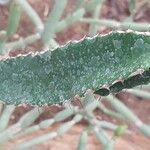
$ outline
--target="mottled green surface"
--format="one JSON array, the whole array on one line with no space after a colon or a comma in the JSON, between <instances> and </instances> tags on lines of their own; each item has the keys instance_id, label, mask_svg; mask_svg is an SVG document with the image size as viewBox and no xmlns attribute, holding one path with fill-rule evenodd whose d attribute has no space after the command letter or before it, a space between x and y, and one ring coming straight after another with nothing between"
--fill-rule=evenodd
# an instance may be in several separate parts
<instances>
[{"instance_id":1,"label":"mottled green surface","mask_svg":"<svg viewBox=\"0 0 150 150\"><path fill-rule=\"evenodd\" d=\"M128 76L139 68L142 68L146 70L150 67L150 61L149 57L150 53L150 38L148 35L133 33L119 33L115 32L104 36L98 36L92 39L85 39L78 43L71 43L63 47L57 49L52 52L48 51L42 54L35 55L34 57L30 55L22 57L18 57L0 61L0 98L7 103L17 104L22 103L36 104L39 105L47 103L48 104L56 104L62 102L71 98L77 94L82 95L88 88L92 89L97 90L105 84L111 85L114 81L120 77L126 79ZM150 79L149 71L147 71L146 77L140 75L140 84L148 83ZM135 80L132 79L124 81L125 87L129 87L138 84ZM120 85L118 81L118 85L113 89L112 90L117 91L116 87L120 88Z\"/></svg>"}]
</instances>

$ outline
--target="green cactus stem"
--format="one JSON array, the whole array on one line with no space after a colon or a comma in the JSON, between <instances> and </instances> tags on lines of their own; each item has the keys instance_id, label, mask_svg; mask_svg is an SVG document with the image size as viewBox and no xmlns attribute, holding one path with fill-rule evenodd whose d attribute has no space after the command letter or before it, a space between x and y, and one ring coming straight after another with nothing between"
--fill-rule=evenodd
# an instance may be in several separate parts
<instances>
[{"instance_id":1,"label":"green cactus stem","mask_svg":"<svg viewBox=\"0 0 150 150\"><path fill-rule=\"evenodd\" d=\"M98 94L105 96L111 93L121 91L122 89L129 88L142 84L146 84L150 82L150 61L149 57L150 53L150 34L130 31L123 32L112 32L108 34L96 36L92 38L85 38L78 42L71 42L54 50L45 51L35 54L21 55L4 59L0 61L0 99L1 99L8 104L15 104L26 103L34 105L50 104L57 104L68 100L76 95L83 95L87 89L93 89ZM144 70L133 75L139 68Z\"/></svg>"}]
</instances>

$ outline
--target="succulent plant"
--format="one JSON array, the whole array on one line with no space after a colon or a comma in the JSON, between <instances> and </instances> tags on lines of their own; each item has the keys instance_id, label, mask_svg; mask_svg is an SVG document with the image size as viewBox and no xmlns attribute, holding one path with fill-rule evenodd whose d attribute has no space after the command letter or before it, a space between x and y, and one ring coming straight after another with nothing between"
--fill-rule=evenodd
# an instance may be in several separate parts
<instances>
[{"instance_id":1,"label":"succulent plant","mask_svg":"<svg viewBox=\"0 0 150 150\"><path fill-rule=\"evenodd\" d=\"M103 144L104 150L113 150L116 139L129 130L125 124L117 125L111 122L103 120L99 120L94 113L95 110L100 111L111 117L123 120L130 123L134 124L145 136L150 137L150 126L144 123L122 102L114 96L117 92L124 91L148 99L150 98L150 93L145 90L150 90L150 61L149 57L150 51L150 32L137 32L140 31L148 31L150 27L149 23L138 23L133 20L136 10L135 0L128 0L130 15L125 21L121 22L108 19L99 18L99 14L103 5L106 0L96 0L88 1L78 0L73 12L60 21L60 18L67 4L68 0L56 0L53 8L45 24L27 0L0 0L0 5L9 6L9 15L7 28L0 31L0 53L2 58L0 60L0 149L5 149L5 147L10 140L19 138L37 131L41 129L45 129L69 118L71 119L62 123L64 124L49 133L45 133L16 145L11 149L15 150L30 149L28 148L63 135L79 122L84 119L87 123L87 125L81 134L79 139L78 150L86 149L87 140L90 132L94 133L99 142ZM55 34L76 22L89 23L89 33L91 37L86 37L78 41L71 41L61 47L55 40ZM26 37L20 37L20 39L15 41L9 41L12 36L16 33L19 26L22 13L26 14L35 27L35 33ZM38 39L42 41L44 51L34 53L20 54L14 57L8 55L9 52L19 49L23 49L30 44L37 42ZM62 110L57 113L51 118L44 120L37 124L33 124L35 121L46 109L42 106L45 105L54 105L61 104ZM16 108L25 104L34 105L34 108L26 113L15 123L9 126L9 121ZM117 29L107 34L99 34L96 36L98 24ZM72 105L72 98L78 94L82 107ZM106 132L108 129L115 132L109 139ZM103 103L103 99L112 105L112 110ZM88 18L84 16L86 12L91 13L92 18ZM120 29L131 29L133 30L120 31ZM137 85L143 85L142 89Z\"/></svg>"}]
</instances>

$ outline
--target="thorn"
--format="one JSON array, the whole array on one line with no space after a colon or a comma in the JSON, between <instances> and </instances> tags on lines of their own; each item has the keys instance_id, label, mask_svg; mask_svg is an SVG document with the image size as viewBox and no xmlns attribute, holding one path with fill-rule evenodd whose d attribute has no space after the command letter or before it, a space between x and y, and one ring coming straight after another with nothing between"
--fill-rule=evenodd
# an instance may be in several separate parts
<instances>
[{"instance_id":1,"label":"thorn","mask_svg":"<svg viewBox=\"0 0 150 150\"><path fill-rule=\"evenodd\" d=\"M136 69L138 70L134 72L130 75L128 76L131 77L138 75L142 75L143 74L145 70L141 68L138 68L140 69Z\"/></svg>"}]
</instances>

